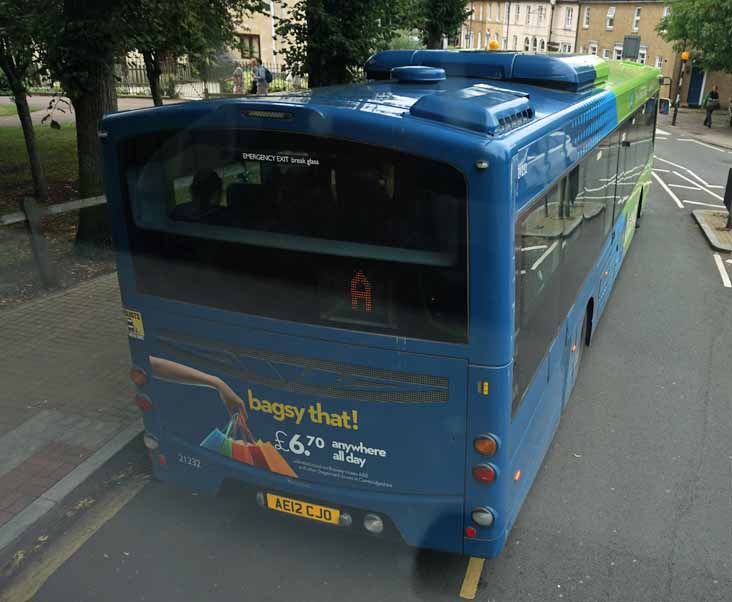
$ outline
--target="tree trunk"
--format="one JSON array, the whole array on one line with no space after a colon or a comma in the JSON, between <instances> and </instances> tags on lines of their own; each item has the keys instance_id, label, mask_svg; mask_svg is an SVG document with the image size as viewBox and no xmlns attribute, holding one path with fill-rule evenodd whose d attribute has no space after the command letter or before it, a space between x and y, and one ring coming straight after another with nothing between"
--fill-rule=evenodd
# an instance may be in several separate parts
<instances>
[{"instance_id":1,"label":"tree trunk","mask_svg":"<svg viewBox=\"0 0 732 602\"><path fill-rule=\"evenodd\" d=\"M149 82L152 98L155 106L162 106L163 104L161 85L160 80L161 70L158 53L154 51L143 51L143 55L147 77Z\"/></svg>"},{"instance_id":2,"label":"tree trunk","mask_svg":"<svg viewBox=\"0 0 732 602\"><path fill-rule=\"evenodd\" d=\"M48 196L48 186L41 162L39 157L35 139L35 134L30 111L28 106L26 90L23 86L16 83L12 88L14 98L24 137L32 175L34 190L34 195L38 201L46 201Z\"/></svg>"},{"instance_id":3,"label":"tree trunk","mask_svg":"<svg viewBox=\"0 0 732 602\"><path fill-rule=\"evenodd\" d=\"M428 49L442 49L442 37L441 33L432 31L428 33L427 46Z\"/></svg>"},{"instance_id":4,"label":"tree trunk","mask_svg":"<svg viewBox=\"0 0 732 602\"><path fill-rule=\"evenodd\" d=\"M79 173L79 193L81 199L103 194L103 169L101 147L97 132L98 123L104 114L117 110L117 102L115 80L110 66L99 63L91 63L89 67L88 85L85 91L72 99L76 115L77 145ZM89 252L93 246L109 245L111 236L107 205L93 207L80 210L76 239L77 252Z\"/></svg>"}]
</instances>

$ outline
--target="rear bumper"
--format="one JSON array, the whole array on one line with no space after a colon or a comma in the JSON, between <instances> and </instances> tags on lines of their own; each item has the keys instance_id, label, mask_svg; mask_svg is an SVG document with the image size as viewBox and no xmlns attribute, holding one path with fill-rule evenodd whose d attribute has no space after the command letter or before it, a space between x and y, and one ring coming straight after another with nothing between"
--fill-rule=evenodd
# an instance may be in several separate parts
<instances>
[{"instance_id":1,"label":"rear bumper","mask_svg":"<svg viewBox=\"0 0 732 602\"><path fill-rule=\"evenodd\" d=\"M190 489L216 495L226 480L236 480L262 489L290 495L332 506L353 508L386 516L396 528L404 541L411 546L445 551L459 554L463 554L463 496L439 496L384 493L345 487L333 487L285 477L244 465L190 444L169 433L160 432L160 446L153 456L163 453L168 461L163 467L153 458L153 465L156 477L163 481L172 481ZM185 457L200 459L200 467L193 466L185 461ZM352 529L362 529L355 520Z\"/></svg>"}]
</instances>

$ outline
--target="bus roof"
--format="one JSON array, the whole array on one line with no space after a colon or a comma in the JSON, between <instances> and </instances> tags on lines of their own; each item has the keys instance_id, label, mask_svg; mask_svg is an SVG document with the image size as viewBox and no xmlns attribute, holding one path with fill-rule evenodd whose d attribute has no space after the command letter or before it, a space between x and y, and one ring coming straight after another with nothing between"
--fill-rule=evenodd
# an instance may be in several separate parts
<instances>
[{"instance_id":1,"label":"bus roof","mask_svg":"<svg viewBox=\"0 0 732 602\"><path fill-rule=\"evenodd\" d=\"M266 109L286 111L286 107L303 107L325 115L346 111L365 122L376 120L416 118L470 131L486 139L507 138L512 146L536 135L538 126L541 131L563 126L561 121L576 118L581 105L594 105L602 98L605 106L615 100L616 115L612 120L617 124L643 104L658 88L658 70L633 62L609 61L593 56L530 55L512 52L396 51L387 51L370 58L365 67L370 80L364 83L319 88L297 92L192 103L156 109L160 118L165 113L194 117L208 113L227 105L252 106L251 113L266 113ZM117 114L105 118L105 127L120 119L126 123L135 117L128 112L127 117Z\"/></svg>"}]
</instances>

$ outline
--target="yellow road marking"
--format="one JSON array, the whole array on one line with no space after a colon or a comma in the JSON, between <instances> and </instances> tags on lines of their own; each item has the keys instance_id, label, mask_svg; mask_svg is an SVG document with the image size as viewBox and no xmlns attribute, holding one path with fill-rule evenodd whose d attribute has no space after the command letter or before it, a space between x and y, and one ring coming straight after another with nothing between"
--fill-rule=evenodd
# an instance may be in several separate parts
<instances>
[{"instance_id":1,"label":"yellow road marking","mask_svg":"<svg viewBox=\"0 0 732 602\"><path fill-rule=\"evenodd\" d=\"M100 502L100 506L90 506L85 516L81 519L20 572L15 580L9 587L0 593L0 602L29 602L37 593L49 578L93 535L106 523L111 519L140 491L147 481L147 477L138 477L118 487L114 493Z\"/></svg>"},{"instance_id":2,"label":"yellow road marking","mask_svg":"<svg viewBox=\"0 0 732 602\"><path fill-rule=\"evenodd\" d=\"M461 598L471 600L475 599L480 578L483 570L485 559L479 558L471 557L468 564L462 586L459 594Z\"/></svg>"}]
</instances>

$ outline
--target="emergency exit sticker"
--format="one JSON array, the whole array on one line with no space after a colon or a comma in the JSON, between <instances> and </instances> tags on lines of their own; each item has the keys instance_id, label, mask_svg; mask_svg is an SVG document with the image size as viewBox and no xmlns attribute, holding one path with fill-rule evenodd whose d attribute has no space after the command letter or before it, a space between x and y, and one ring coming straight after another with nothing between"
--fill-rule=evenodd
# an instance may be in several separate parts
<instances>
[{"instance_id":1,"label":"emergency exit sticker","mask_svg":"<svg viewBox=\"0 0 732 602\"><path fill-rule=\"evenodd\" d=\"M142 317L140 313L136 311L125 309L124 312L127 324L128 336L135 339L144 340L144 329Z\"/></svg>"}]
</instances>

